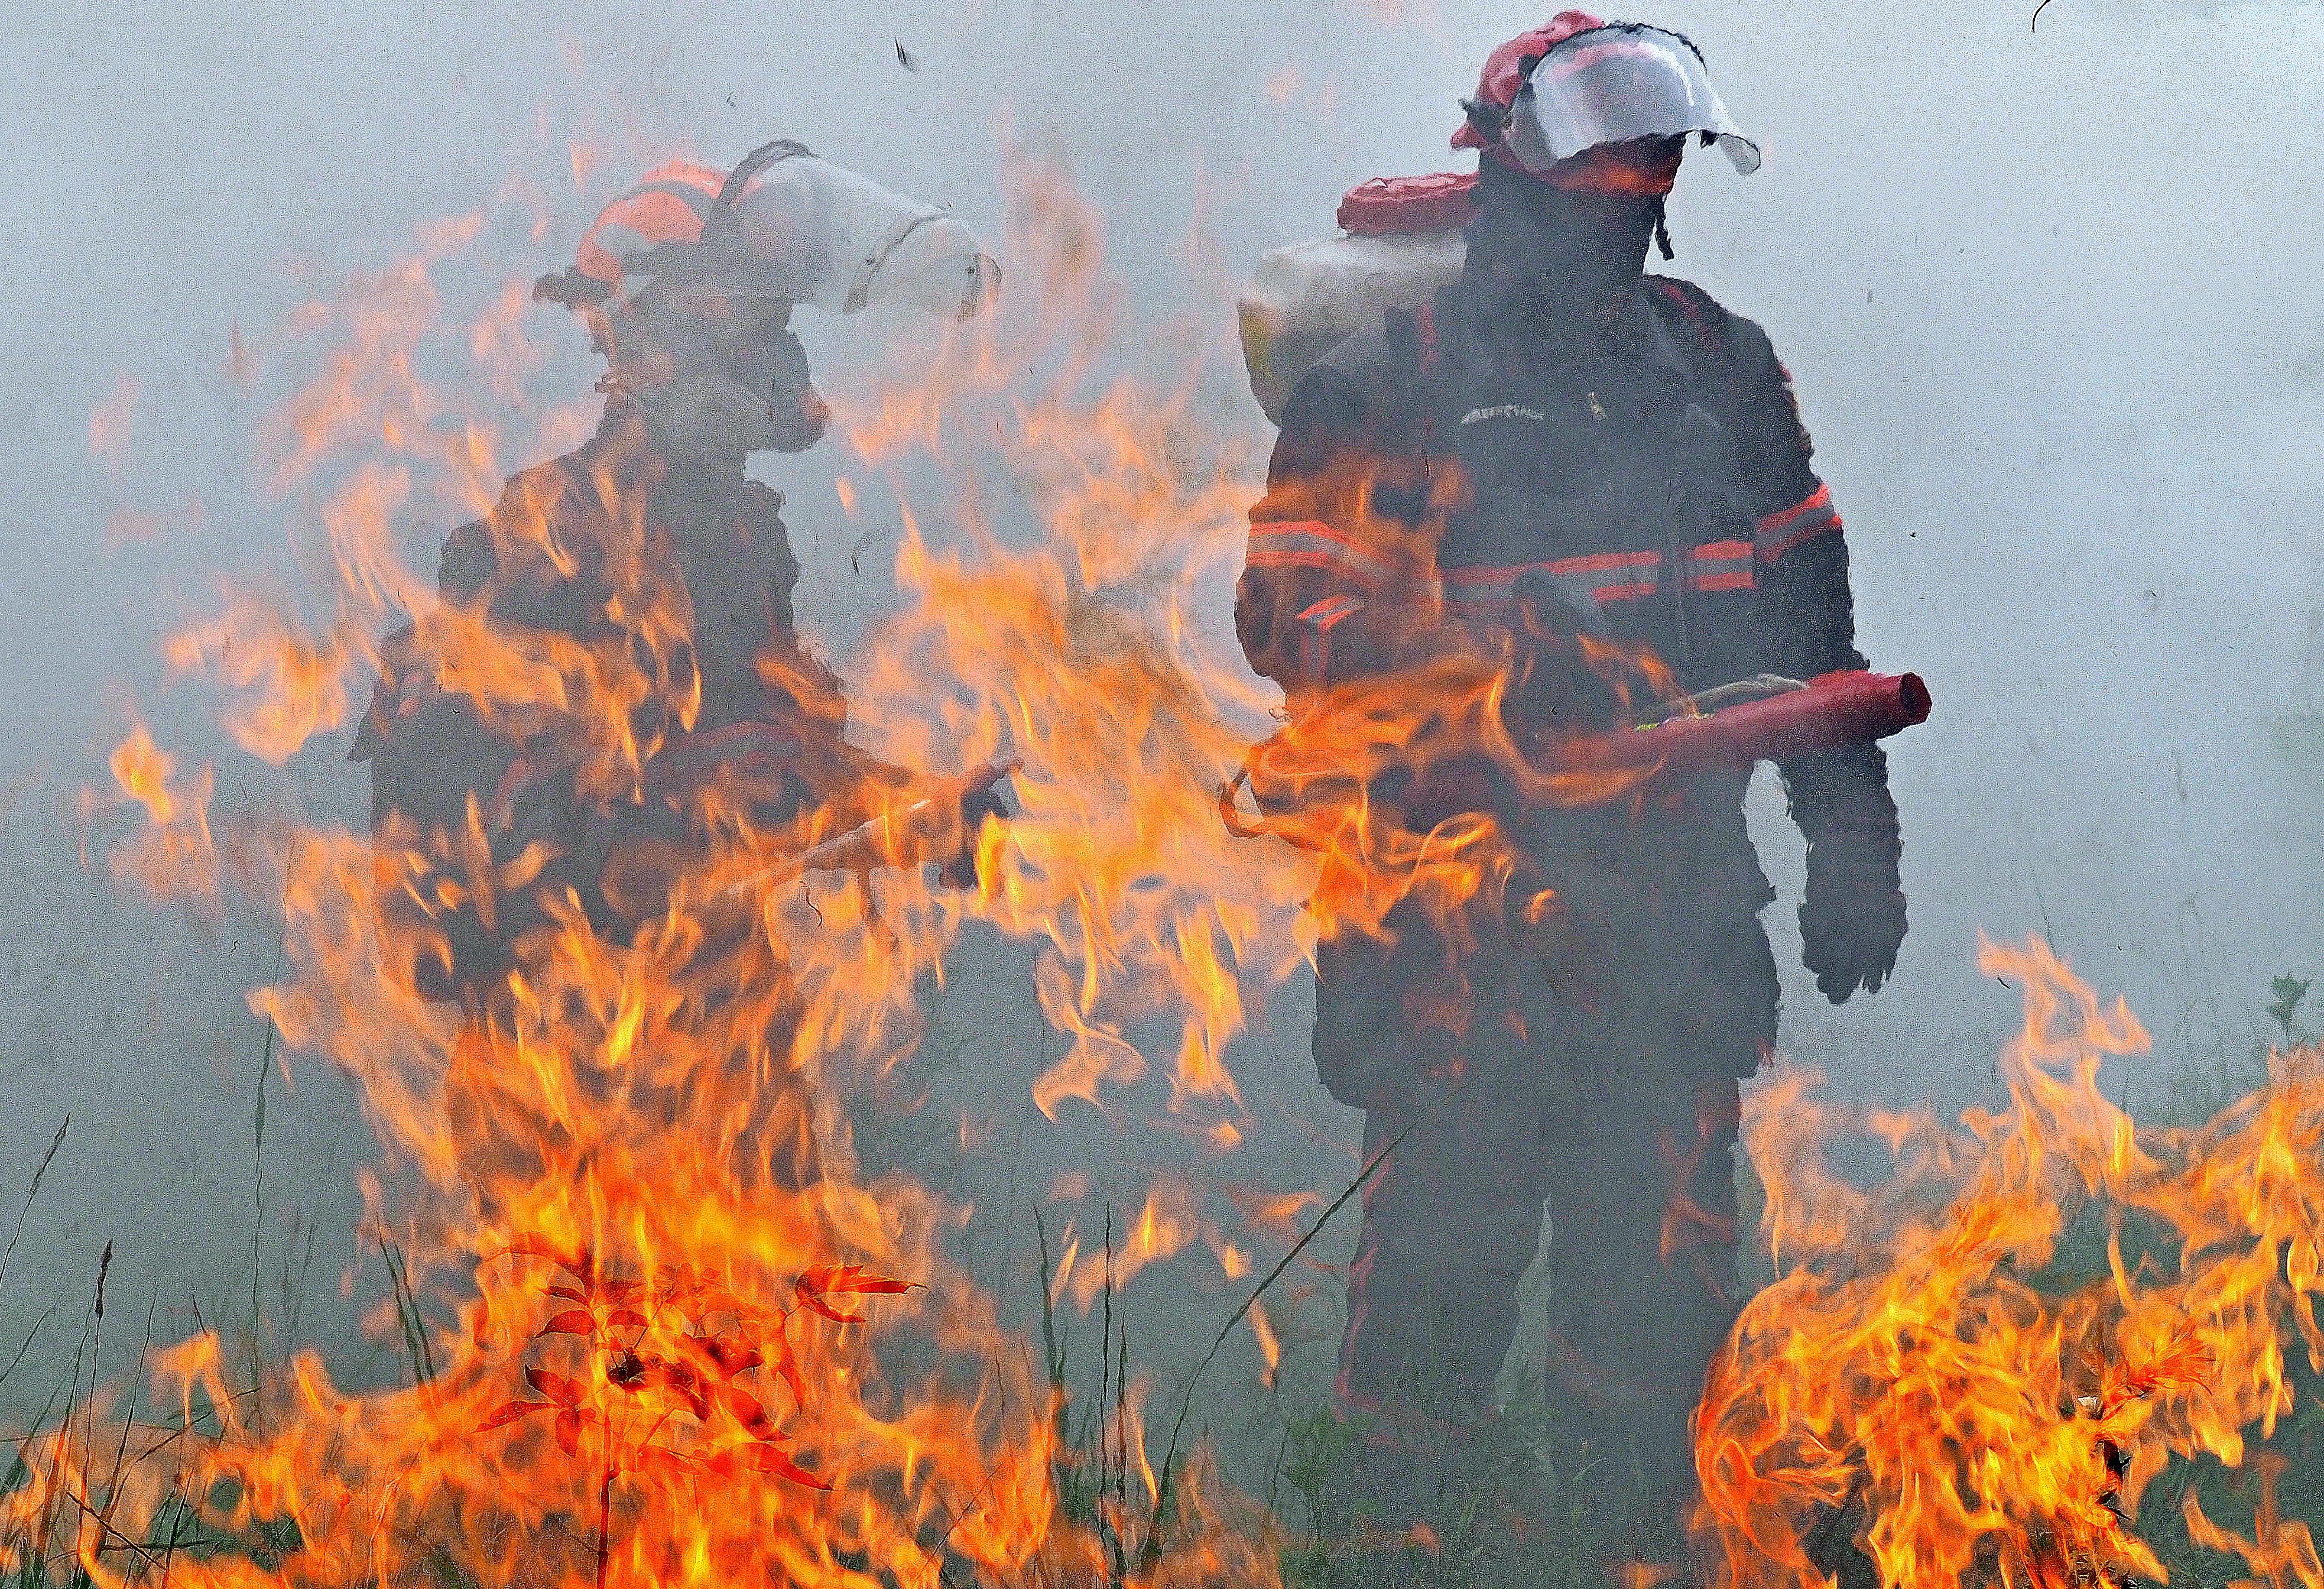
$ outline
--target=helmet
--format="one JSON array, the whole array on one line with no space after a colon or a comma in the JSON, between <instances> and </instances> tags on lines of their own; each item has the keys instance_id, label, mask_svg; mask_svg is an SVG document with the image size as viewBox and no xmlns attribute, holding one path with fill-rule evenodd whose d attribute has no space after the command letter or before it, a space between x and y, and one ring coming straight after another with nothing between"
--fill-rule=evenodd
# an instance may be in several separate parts
<instances>
[{"instance_id":1,"label":"helmet","mask_svg":"<svg viewBox=\"0 0 2324 1589\"><path fill-rule=\"evenodd\" d=\"M648 263L663 250L697 244L726 180L726 173L692 162L674 161L651 171L636 185L604 206L579 240L573 266L560 281L570 285L576 300L600 306L615 298L632 272L641 277L651 273Z\"/></svg>"},{"instance_id":2,"label":"helmet","mask_svg":"<svg viewBox=\"0 0 2324 1589\"><path fill-rule=\"evenodd\" d=\"M798 143L781 139L760 147L728 172L684 160L665 164L604 207L582 236L571 267L536 282L535 295L584 312L596 345L613 366L600 388L632 401L665 443L678 450L725 459L762 448L800 451L821 437L830 411L813 385L805 349L788 323L792 307L803 303L850 314L876 302L904 302L964 319L982 309L998 292L999 269L963 222L819 159Z\"/></svg>"},{"instance_id":3,"label":"helmet","mask_svg":"<svg viewBox=\"0 0 2324 1589\"><path fill-rule=\"evenodd\" d=\"M684 160L665 164L604 207L580 240L572 267L536 282L536 295L579 309L616 313L654 281L683 281L747 297L813 305L837 313L853 313L875 302L903 302L966 319L986 307L997 293L1000 270L966 226L941 209L908 199L816 156L802 144L782 139L757 149L729 173Z\"/></svg>"},{"instance_id":4,"label":"helmet","mask_svg":"<svg viewBox=\"0 0 2324 1589\"><path fill-rule=\"evenodd\" d=\"M1517 35L1493 50L1481 69L1474 98L1462 102L1470 118L1451 137L1453 148L1481 151L1496 146L1501 139L1497 123L1507 115L1532 67L1557 45L1580 33L1607 26L1603 19L1580 9L1561 11L1546 23Z\"/></svg>"},{"instance_id":5,"label":"helmet","mask_svg":"<svg viewBox=\"0 0 2324 1589\"><path fill-rule=\"evenodd\" d=\"M1499 46L1487 58L1474 98L1464 102L1468 119L1452 138L1456 148L1474 149L1535 175L1545 175L1561 163L1609 145L1657 143L1687 137L1720 144L1739 171L1755 171L1761 161L1757 146L1739 133L1713 87L1700 52L1684 36L1645 24L1606 22L1586 12L1570 10Z\"/></svg>"}]
</instances>

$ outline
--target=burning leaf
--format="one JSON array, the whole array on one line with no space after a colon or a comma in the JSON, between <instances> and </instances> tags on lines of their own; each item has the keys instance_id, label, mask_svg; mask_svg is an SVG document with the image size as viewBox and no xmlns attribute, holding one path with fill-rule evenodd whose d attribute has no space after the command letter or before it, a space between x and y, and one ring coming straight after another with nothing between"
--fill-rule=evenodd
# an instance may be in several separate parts
<instances>
[{"instance_id":1,"label":"burning leaf","mask_svg":"<svg viewBox=\"0 0 2324 1589\"><path fill-rule=\"evenodd\" d=\"M833 1489L833 1482L801 1466L788 1455L773 1439L762 1441L730 1453L722 1453L719 1460L742 1468L779 1477L803 1487L822 1491Z\"/></svg>"},{"instance_id":2,"label":"burning leaf","mask_svg":"<svg viewBox=\"0 0 2324 1589\"><path fill-rule=\"evenodd\" d=\"M586 1249L566 1249L539 1235L523 1235L512 1240L499 1251L484 1255L482 1262L510 1256L525 1256L544 1260L586 1280L594 1277L593 1258ZM551 1288L551 1294L568 1295L567 1291Z\"/></svg>"},{"instance_id":3,"label":"burning leaf","mask_svg":"<svg viewBox=\"0 0 2324 1589\"><path fill-rule=\"evenodd\" d=\"M775 1351L774 1369L778 1376L790 1390L796 1404L803 1404L807 1399L807 1388L797 1359L788 1341L779 1331L773 1337Z\"/></svg>"},{"instance_id":4,"label":"burning leaf","mask_svg":"<svg viewBox=\"0 0 2324 1589\"><path fill-rule=\"evenodd\" d=\"M512 1400L503 1404L487 1416L477 1427L478 1432L485 1432L499 1428L520 1419L533 1412L552 1407L555 1403Z\"/></svg>"},{"instance_id":5,"label":"burning leaf","mask_svg":"<svg viewBox=\"0 0 2324 1589\"><path fill-rule=\"evenodd\" d=\"M762 1403L746 1390L729 1385L721 1392L727 1409L745 1429L755 1435L763 1435L772 1428L771 1423Z\"/></svg>"},{"instance_id":6,"label":"burning leaf","mask_svg":"<svg viewBox=\"0 0 2324 1589\"><path fill-rule=\"evenodd\" d=\"M731 1378L748 1369L764 1364L765 1356L762 1351L740 1340L730 1341L724 1337L714 1336L702 1339L698 1344L703 1354L725 1376Z\"/></svg>"},{"instance_id":7,"label":"burning leaf","mask_svg":"<svg viewBox=\"0 0 2324 1589\"><path fill-rule=\"evenodd\" d=\"M562 1408L572 1409L578 1407L584 1397L583 1388L577 1381L537 1367L527 1367L523 1373L527 1381L553 1403Z\"/></svg>"},{"instance_id":8,"label":"burning leaf","mask_svg":"<svg viewBox=\"0 0 2324 1589\"><path fill-rule=\"evenodd\" d=\"M594 1335L597 1329L596 1319L585 1308L573 1308L555 1315L540 1326L539 1334L544 1335L562 1334L586 1336Z\"/></svg>"},{"instance_id":9,"label":"burning leaf","mask_svg":"<svg viewBox=\"0 0 2324 1589\"><path fill-rule=\"evenodd\" d=\"M864 1323L862 1316L841 1311L825 1299L833 1296L871 1294L899 1294L911 1290L913 1283L868 1275L859 1265L814 1268L800 1274L793 1288L799 1301L814 1312L840 1324Z\"/></svg>"}]
</instances>

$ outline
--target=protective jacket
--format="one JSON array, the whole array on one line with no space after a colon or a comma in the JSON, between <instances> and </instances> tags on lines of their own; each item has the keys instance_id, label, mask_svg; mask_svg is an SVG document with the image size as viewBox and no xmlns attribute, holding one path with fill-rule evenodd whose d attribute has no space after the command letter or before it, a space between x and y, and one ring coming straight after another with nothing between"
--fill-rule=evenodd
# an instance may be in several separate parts
<instances>
[{"instance_id":1,"label":"protective jacket","mask_svg":"<svg viewBox=\"0 0 2324 1589\"><path fill-rule=\"evenodd\" d=\"M1669 1528L1694 1485L1689 1420L1705 1366L1733 1320L1738 1210L1733 1169L1738 1087L1775 1039L1779 982L1758 913L1774 896L1748 839L1739 771L1599 805L1545 811L1464 777L1375 788L1424 830L1456 809L1488 809L1507 823L1550 913L1474 905L1451 923L1416 905L1392 912L1383 938L1349 933L1319 944L1315 1059L1333 1095L1367 1111L1365 1156L1380 1155L1351 1272L1338 1398L1368 1428L1355 1499L1391 1521L1427 1515L1431 1491L1491 1421L1493 1381L1516 1330L1518 1278L1534 1260L1545 1202L1551 1208L1548 1375L1580 1422L1568 1446L1609 1474L1608 1506L1644 1483L1647 1528ZM1640 271L1660 202L1587 206L1485 162L1463 271L1427 308L1343 342L1292 391L1237 592L1237 627L1253 666L1283 684L1295 711L1312 691L1357 679L1390 677L1441 651L1448 624L1480 632L1524 671L1533 655L1606 663L1624 648L1580 646L1575 631L1652 651L1687 692L1769 671L1797 678L1858 666L1844 539L1783 369L1763 331L1690 284ZM1793 812L1810 841L1806 957L1831 997L1878 983L1903 933L1896 820L1880 750L1870 745L1782 765ZM1509 713L1548 713L1553 732L1564 714L1607 710L1607 691L1512 688Z\"/></svg>"},{"instance_id":2,"label":"protective jacket","mask_svg":"<svg viewBox=\"0 0 2324 1589\"><path fill-rule=\"evenodd\" d=\"M438 583L445 604L484 622L501 665L538 668L545 699L521 709L485 704L458 679L458 642L420 643L410 627L387 642L383 676L351 754L373 763L373 820L384 853L405 858L413 873L383 890L383 909L441 935L443 949L416 967L422 991L454 997L489 983L517 961L521 938L569 900L596 933L619 939L662 911L683 852L719 822L777 827L812 808L844 823L853 796L902 777L844 742L845 715L836 679L798 643L790 602L798 570L773 491L731 467L694 465L657 447L639 416L616 402L598 433L573 453L514 476L491 515L454 531L444 545ZM501 897L480 901L476 861L489 855Z\"/></svg>"},{"instance_id":3,"label":"protective jacket","mask_svg":"<svg viewBox=\"0 0 2324 1589\"><path fill-rule=\"evenodd\" d=\"M1829 490L1818 477L1787 375L1762 329L1684 282L1633 272L1609 290L1559 298L1477 257L1427 309L1348 340L1303 379L1289 401L1237 592L1237 624L1249 658L1293 697L1327 685L1396 670L1439 621L1510 633L1521 605L1554 610L1574 627L1652 651L1690 692L1765 671L1797 678L1866 665L1854 642L1848 551ZM1582 854L1625 874L1607 914L1674 928L1657 941L1705 978L1691 994L1720 1029L1690 1038L1704 1069L1748 1075L1773 1039L1777 985L1757 913L1773 897L1743 828L1741 777L1719 777L1641 820L1611 814L1504 813L1536 828L1547 883L1568 882ZM1793 813L1811 844L1809 962L1873 900L1903 905L1896 890L1897 825L1880 748L1869 744L1782 766ZM1362 1077L1339 1084L1332 1042L1342 981L1350 986L1349 1038L1379 1030L1379 965L1335 965L1360 950L1326 945L1317 1042L1327 1076L1350 1102L1370 1104Z\"/></svg>"}]
</instances>

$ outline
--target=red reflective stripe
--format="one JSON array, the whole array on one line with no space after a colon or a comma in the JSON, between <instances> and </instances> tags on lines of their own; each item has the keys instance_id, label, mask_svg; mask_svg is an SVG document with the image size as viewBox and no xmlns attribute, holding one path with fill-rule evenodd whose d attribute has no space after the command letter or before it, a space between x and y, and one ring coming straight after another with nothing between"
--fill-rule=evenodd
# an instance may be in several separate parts
<instances>
[{"instance_id":1,"label":"red reflective stripe","mask_svg":"<svg viewBox=\"0 0 2324 1589\"><path fill-rule=\"evenodd\" d=\"M1528 573L1546 574L1572 588L1582 588L1596 603L1645 599L1658 591L1663 556L1655 551L1600 553L1531 564L1443 570L1448 601L1466 606L1486 605L1498 598L1505 600L1517 582ZM1701 545L1689 555L1689 587L1706 592L1745 591L1756 588L1755 546L1738 538ZM1612 583L1590 584L1589 576L1627 575ZM1821 523L1808 532L1822 532Z\"/></svg>"},{"instance_id":2,"label":"red reflective stripe","mask_svg":"<svg viewBox=\"0 0 2324 1589\"><path fill-rule=\"evenodd\" d=\"M1299 621L1309 624L1319 631L1326 631L1367 604L1360 598L1345 596L1335 596L1318 601L1298 614Z\"/></svg>"},{"instance_id":3,"label":"red reflective stripe","mask_svg":"<svg viewBox=\"0 0 2324 1589\"><path fill-rule=\"evenodd\" d=\"M1842 522L1832 507L1829 487L1821 485L1803 503L1781 513L1771 514L1759 522L1756 538L1759 560L1773 561L1798 545L1825 535L1842 532Z\"/></svg>"},{"instance_id":4,"label":"red reflective stripe","mask_svg":"<svg viewBox=\"0 0 2324 1589\"><path fill-rule=\"evenodd\" d=\"M1773 561L1795 547L1825 535L1841 533L1843 527L1836 514L1829 518L1809 524L1787 537L1763 549L1760 554L1762 561Z\"/></svg>"},{"instance_id":5,"label":"red reflective stripe","mask_svg":"<svg viewBox=\"0 0 2324 1589\"><path fill-rule=\"evenodd\" d=\"M1755 546L1750 542L1733 539L1701 545L1692 553L1689 587L1701 592L1747 591L1755 587Z\"/></svg>"},{"instance_id":6,"label":"red reflective stripe","mask_svg":"<svg viewBox=\"0 0 2324 1589\"><path fill-rule=\"evenodd\" d=\"M1512 585L1527 573L1539 572L1560 577L1594 573L1646 571L1658 568L1662 556L1654 552L1617 552L1517 565L1444 570L1443 577L1448 583L1474 586L1489 585Z\"/></svg>"},{"instance_id":7,"label":"red reflective stripe","mask_svg":"<svg viewBox=\"0 0 2324 1589\"><path fill-rule=\"evenodd\" d=\"M1820 484L1816 491L1804 500L1792 507L1766 516L1758 521L1757 530L1762 537L1782 531L1806 515L1818 510L1829 510L1832 506L1829 485Z\"/></svg>"},{"instance_id":8,"label":"red reflective stripe","mask_svg":"<svg viewBox=\"0 0 2324 1589\"><path fill-rule=\"evenodd\" d=\"M1393 570L1389 560L1320 521L1256 522L1252 526L1245 560L1247 568L1303 568L1322 570L1368 590L1379 588Z\"/></svg>"},{"instance_id":9,"label":"red reflective stripe","mask_svg":"<svg viewBox=\"0 0 2324 1589\"><path fill-rule=\"evenodd\" d=\"M1313 536L1351 546L1355 544L1351 538L1324 522L1316 520L1296 521L1253 521L1250 534L1254 541L1266 538L1289 536Z\"/></svg>"},{"instance_id":10,"label":"red reflective stripe","mask_svg":"<svg viewBox=\"0 0 2324 1589\"><path fill-rule=\"evenodd\" d=\"M1346 570L1349 560L1338 553L1326 551L1254 549L1246 557L1246 567L1308 567L1337 570Z\"/></svg>"},{"instance_id":11,"label":"red reflective stripe","mask_svg":"<svg viewBox=\"0 0 2324 1589\"><path fill-rule=\"evenodd\" d=\"M1561 559L1544 565L1553 573L1562 575L1618 570L1653 569L1660 567L1661 554L1654 552L1617 552Z\"/></svg>"}]
</instances>

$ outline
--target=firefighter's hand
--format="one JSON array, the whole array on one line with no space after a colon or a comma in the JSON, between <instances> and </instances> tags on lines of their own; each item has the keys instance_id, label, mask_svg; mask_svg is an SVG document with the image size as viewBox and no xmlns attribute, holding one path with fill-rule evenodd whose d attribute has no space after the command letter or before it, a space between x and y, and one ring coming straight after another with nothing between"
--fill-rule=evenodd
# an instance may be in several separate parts
<instances>
[{"instance_id":1,"label":"firefighter's hand","mask_svg":"<svg viewBox=\"0 0 2324 1589\"><path fill-rule=\"evenodd\" d=\"M961 842L957 849L941 865L937 878L944 887L964 890L973 888L977 882L976 856L980 834L986 818L1005 821L1010 813L1001 793L1008 788L1012 770L1002 771L991 781L964 790L960 799L959 818Z\"/></svg>"},{"instance_id":2,"label":"firefighter's hand","mask_svg":"<svg viewBox=\"0 0 2324 1589\"><path fill-rule=\"evenodd\" d=\"M1798 912L1803 943L1803 962L1815 975L1819 989L1832 1004L1842 1004L1859 989L1876 993L1893 970L1908 923L1895 847L1869 839L1843 835L1816 841L1809 849L1804 900Z\"/></svg>"}]
</instances>

